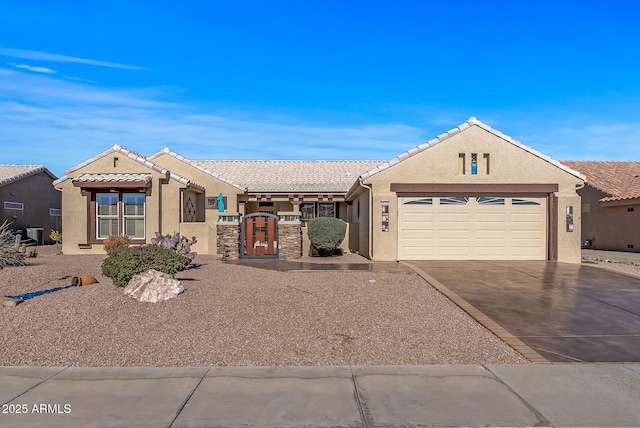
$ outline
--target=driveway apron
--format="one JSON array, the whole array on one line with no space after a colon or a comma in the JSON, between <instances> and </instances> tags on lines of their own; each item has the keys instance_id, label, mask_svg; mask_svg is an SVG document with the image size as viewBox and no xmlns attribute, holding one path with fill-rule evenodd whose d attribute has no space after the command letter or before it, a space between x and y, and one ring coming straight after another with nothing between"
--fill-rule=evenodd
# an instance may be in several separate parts
<instances>
[{"instance_id":1,"label":"driveway apron","mask_svg":"<svg viewBox=\"0 0 640 428\"><path fill-rule=\"evenodd\" d=\"M495 322L502 328L551 362L640 362L640 279L591 266L541 261L412 261L404 263L427 273L426 278L451 291Z\"/></svg>"}]
</instances>

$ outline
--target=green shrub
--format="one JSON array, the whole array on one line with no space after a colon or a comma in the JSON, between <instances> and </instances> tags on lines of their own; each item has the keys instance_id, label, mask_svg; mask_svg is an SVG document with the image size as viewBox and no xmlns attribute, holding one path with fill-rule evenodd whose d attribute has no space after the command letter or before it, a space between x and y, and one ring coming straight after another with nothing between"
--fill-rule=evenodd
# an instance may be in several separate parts
<instances>
[{"instance_id":1,"label":"green shrub","mask_svg":"<svg viewBox=\"0 0 640 428\"><path fill-rule=\"evenodd\" d=\"M345 238L346 230L346 223L340 219L327 217L312 218L308 224L308 235L312 245L317 249L320 256L332 256Z\"/></svg>"},{"instance_id":2,"label":"green shrub","mask_svg":"<svg viewBox=\"0 0 640 428\"><path fill-rule=\"evenodd\" d=\"M129 236L123 235L125 236L117 235L111 235L103 241L103 247L107 254L111 254L119 249L128 247L131 240Z\"/></svg>"},{"instance_id":3,"label":"green shrub","mask_svg":"<svg viewBox=\"0 0 640 428\"><path fill-rule=\"evenodd\" d=\"M109 254L102 264L102 273L106 276L112 279L115 285L122 287L126 286L133 276L149 269L154 269L172 275L187 268L190 264L191 260L184 256L179 254L172 250L154 245L146 245L142 246L138 246L122 248Z\"/></svg>"}]
</instances>

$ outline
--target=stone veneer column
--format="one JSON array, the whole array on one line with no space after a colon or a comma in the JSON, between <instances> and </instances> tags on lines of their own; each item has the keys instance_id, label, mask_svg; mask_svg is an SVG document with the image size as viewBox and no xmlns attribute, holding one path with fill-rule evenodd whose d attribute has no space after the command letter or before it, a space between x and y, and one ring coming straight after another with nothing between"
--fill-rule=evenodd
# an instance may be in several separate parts
<instances>
[{"instance_id":1,"label":"stone veneer column","mask_svg":"<svg viewBox=\"0 0 640 428\"><path fill-rule=\"evenodd\" d=\"M240 222L225 222L216 224L217 230L217 253L222 259L224 252L225 244L227 248L227 258L231 260L236 260L239 256L240 226Z\"/></svg>"},{"instance_id":2,"label":"stone veneer column","mask_svg":"<svg viewBox=\"0 0 640 428\"><path fill-rule=\"evenodd\" d=\"M278 249L279 259L299 259L302 254L302 239L300 222L294 221L296 222L278 222L278 232L279 238Z\"/></svg>"}]
</instances>

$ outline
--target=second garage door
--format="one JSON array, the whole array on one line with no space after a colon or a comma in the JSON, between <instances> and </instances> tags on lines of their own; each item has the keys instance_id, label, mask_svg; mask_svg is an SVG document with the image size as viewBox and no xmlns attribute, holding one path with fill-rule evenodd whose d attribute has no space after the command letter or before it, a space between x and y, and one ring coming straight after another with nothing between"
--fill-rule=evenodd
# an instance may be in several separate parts
<instances>
[{"instance_id":1,"label":"second garage door","mask_svg":"<svg viewBox=\"0 0 640 428\"><path fill-rule=\"evenodd\" d=\"M457 196L449 197L426 196L424 197L400 197L398 201L398 259L404 260L545 260L547 253L547 216L546 197Z\"/></svg>"}]
</instances>

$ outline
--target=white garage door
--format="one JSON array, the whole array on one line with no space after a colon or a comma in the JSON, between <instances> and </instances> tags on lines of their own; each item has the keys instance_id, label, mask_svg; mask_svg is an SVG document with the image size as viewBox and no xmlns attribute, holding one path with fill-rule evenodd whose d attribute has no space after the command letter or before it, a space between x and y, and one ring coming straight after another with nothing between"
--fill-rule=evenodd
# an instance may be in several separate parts
<instances>
[{"instance_id":1,"label":"white garage door","mask_svg":"<svg viewBox=\"0 0 640 428\"><path fill-rule=\"evenodd\" d=\"M545 260L547 251L547 210L545 197L432 197L400 197L398 201L398 253L401 260Z\"/></svg>"}]
</instances>

